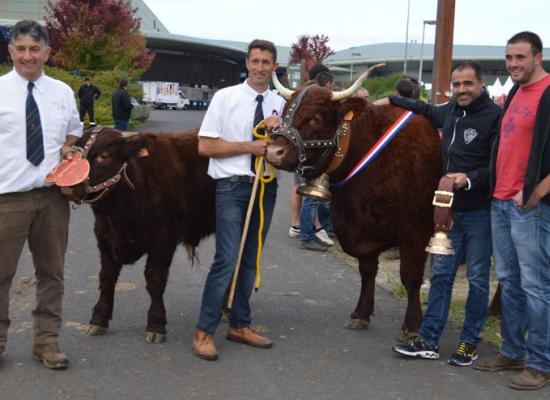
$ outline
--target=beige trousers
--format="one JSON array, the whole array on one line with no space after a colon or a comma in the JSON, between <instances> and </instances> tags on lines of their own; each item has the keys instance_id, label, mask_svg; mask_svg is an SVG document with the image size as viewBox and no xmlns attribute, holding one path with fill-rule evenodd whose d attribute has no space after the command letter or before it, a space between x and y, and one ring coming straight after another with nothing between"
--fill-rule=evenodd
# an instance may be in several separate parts
<instances>
[{"instance_id":1,"label":"beige trousers","mask_svg":"<svg viewBox=\"0 0 550 400\"><path fill-rule=\"evenodd\" d=\"M23 247L27 240L33 260L37 282L36 295L36 307L32 312L34 323L34 344L57 342L61 326L62 303L64 290L64 260L68 237L69 205L67 200L55 186L17 193L0 194L0 344L5 344L10 323L9 312L9 293Z\"/></svg>"}]
</instances>

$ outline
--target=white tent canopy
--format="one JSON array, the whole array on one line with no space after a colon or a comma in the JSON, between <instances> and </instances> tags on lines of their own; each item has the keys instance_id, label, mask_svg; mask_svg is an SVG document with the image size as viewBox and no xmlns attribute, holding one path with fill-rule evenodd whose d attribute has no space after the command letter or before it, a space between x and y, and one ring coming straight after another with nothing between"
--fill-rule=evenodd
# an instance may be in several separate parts
<instances>
[{"instance_id":1,"label":"white tent canopy","mask_svg":"<svg viewBox=\"0 0 550 400\"><path fill-rule=\"evenodd\" d=\"M510 76L509 76L505 83L504 82L503 89L505 94L508 94L509 90L510 91L514 84Z\"/></svg>"},{"instance_id":2,"label":"white tent canopy","mask_svg":"<svg viewBox=\"0 0 550 400\"><path fill-rule=\"evenodd\" d=\"M498 76L493 84L488 86L487 89L489 93L491 98L496 98L505 93L504 90L503 86L501 83L499 78L498 79Z\"/></svg>"}]
</instances>

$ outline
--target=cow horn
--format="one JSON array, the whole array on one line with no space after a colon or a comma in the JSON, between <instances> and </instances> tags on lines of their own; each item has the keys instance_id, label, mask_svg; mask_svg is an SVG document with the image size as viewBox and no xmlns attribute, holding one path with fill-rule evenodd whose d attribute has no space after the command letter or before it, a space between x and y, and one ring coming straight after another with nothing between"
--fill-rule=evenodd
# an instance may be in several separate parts
<instances>
[{"instance_id":1,"label":"cow horn","mask_svg":"<svg viewBox=\"0 0 550 400\"><path fill-rule=\"evenodd\" d=\"M282 96L287 99L291 97L294 92L294 91L289 89L282 85L278 79L278 78L275 71L273 71L272 76L272 80L275 87L281 96Z\"/></svg>"},{"instance_id":2,"label":"cow horn","mask_svg":"<svg viewBox=\"0 0 550 400\"><path fill-rule=\"evenodd\" d=\"M361 75L359 77L350 87L342 91L332 92L332 96L331 100L335 101L344 100L354 95L356 91L360 89L371 71L377 68L385 65L385 63L381 63L372 66L365 72Z\"/></svg>"},{"instance_id":3,"label":"cow horn","mask_svg":"<svg viewBox=\"0 0 550 400\"><path fill-rule=\"evenodd\" d=\"M122 131L121 134L122 137L125 138L129 138L135 136L139 134L138 132L124 131Z\"/></svg>"}]
</instances>

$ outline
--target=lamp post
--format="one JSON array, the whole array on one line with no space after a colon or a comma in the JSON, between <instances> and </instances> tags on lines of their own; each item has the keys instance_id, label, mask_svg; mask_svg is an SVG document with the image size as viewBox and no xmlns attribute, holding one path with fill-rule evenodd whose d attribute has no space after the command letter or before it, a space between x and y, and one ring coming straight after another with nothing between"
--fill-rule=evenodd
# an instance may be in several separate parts
<instances>
[{"instance_id":1,"label":"lamp post","mask_svg":"<svg viewBox=\"0 0 550 400\"><path fill-rule=\"evenodd\" d=\"M360 57L361 55L361 53L357 52L351 53L351 55L352 58L350 62L350 82L352 82L353 78L353 57L356 56Z\"/></svg>"},{"instance_id":2,"label":"lamp post","mask_svg":"<svg viewBox=\"0 0 550 400\"><path fill-rule=\"evenodd\" d=\"M436 25L437 21L433 20L424 20L423 23L423 27L422 40L420 52L420 60L419 64L418 81L421 86L422 73L423 63L423 51L425 35L425 26L428 25Z\"/></svg>"},{"instance_id":3,"label":"lamp post","mask_svg":"<svg viewBox=\"0 0 550 400\"><path fill-rule=\"evenodd\" d=\"M408 0L407 18L406 29L405 51L404 60L404 73L403 73L406 77L407 73L407 69L408 49L408 41L409 25L410 5L410 0Z\"/></svg>"}]
</instances>

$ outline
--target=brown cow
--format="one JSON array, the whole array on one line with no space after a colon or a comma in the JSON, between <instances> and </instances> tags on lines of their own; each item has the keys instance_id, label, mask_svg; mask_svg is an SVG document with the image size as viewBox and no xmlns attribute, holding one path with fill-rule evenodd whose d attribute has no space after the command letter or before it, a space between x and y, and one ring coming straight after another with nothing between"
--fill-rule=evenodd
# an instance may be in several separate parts
<instances>
[{"instance_id":1,"label":"brown cow","mask_svg":"<svg viewBox=\"0 0 550 400\"><path fill-rule=\"evenodd\" d=\"M166 315L163 298L171 262L178 243L182 243L187 247L192 260L200 240L215 231L215 214L214 205L215 187L214 182L207 174L208 159L198 155L198 138L196 129L178 134L141 134L131 137L125 137L118 131L106 128L96 129L85 133L78 145L84 147L94 131L95 142L88 144L87 158L91 166L88 183L75 186L67 194L72 201L90 202L95 216L95 233L101 258L100 297L94 308L90 324L89 335L105 334L112 316L116 281L123 265L134 263L147 253L145 270L146 287L151 299L148 315L146 340L151 343L161 343L166 337Z\"/></svg>"},{"instance_id":2,"label":"brown cow","mask_svg":"<svg viewBox=\"0 0 550 400\"><path fill-rule=\"evenodd\" d=\"M423 116L415 116L369 166L344 185L331 187L334 230L345 252L358 259L362 284L359 299L347 327L354 329L366 328L374 309L374 292L379 253L394 246L399 246L401 255L400 276L408 297L408 305L402 329L403 334L417 332L422 316L419 294L426 257L425 247L433 230L431 201L442 171L440 140L436 131ZM267 159L279 169L301 171L306 178L318 177L332 161L337 148L332 146L343 141L342 137L336 138L336 133L349 111L353 111L353 118L350 122L350 137L349 148L341 163L330 175L330 183L341 181L387 129L405 110L391 106L379 107L358 98L349 98L362 84L367 72L348 91L334 92L313 84L305 87L293 94L285 109L282 128L273 136L273 142L268 149ZM277 81L275 86L286 96L292 94Z\"/></svg>"}]
</instances>

